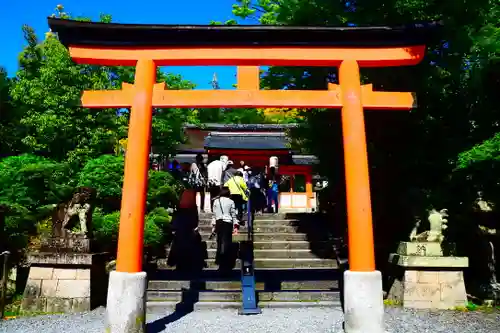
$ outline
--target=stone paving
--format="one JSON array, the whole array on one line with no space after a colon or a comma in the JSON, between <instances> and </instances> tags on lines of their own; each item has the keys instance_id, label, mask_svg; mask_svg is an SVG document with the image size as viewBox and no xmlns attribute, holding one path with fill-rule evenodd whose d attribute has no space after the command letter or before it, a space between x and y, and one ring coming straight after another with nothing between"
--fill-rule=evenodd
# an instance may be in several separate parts
<instances>
[{"instance_id":1,"label":"stone paving","mask_svg":"<svg viewBox=\"0 0 500 333\"><path fill-rule=\"evenodd\" d=\"M306 333L310 332L319 333L343 333L342 326L343 315L340 309L324 308L303 308L301 309L264 309L262 314L257 316L239 316L235 310L203 310L184 315L175 313L171 314L153 313L148 314L148 333L166 332L213 333ZM491 313L475 312L435 311L421 310L415 311L398 308L386 308L386 319L387 333L500 333L500 312ZM103 308L87 313L72 315L61 315L43 316L10 320L0 323L0 333L81 333L103 333L105 318Z\"/></svg>"}]
</instances>

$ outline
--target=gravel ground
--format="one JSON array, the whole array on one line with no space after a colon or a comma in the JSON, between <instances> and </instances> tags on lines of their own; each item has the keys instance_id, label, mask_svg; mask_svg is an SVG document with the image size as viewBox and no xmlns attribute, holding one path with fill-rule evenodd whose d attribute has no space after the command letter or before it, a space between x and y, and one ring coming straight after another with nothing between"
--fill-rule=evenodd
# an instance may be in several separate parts
<instances>
[{"instance_id":1,"label":"gravel ground","mask_svg":"<svg viewBox=\"0 0 500 333\"><path fill-rule=\"evenodd\" d=\"M166 317L162 314L148 314L148 332L155 333L163 332L194 333L202 333L206 332L215 333L272 333L282 332L289 333L327 333L342 332L342 312L338 309L308 308L310 309L265 309L260 316L239 317L234 310L205 310L193 312L182 317L171 315ZM437 312L404 310L399 308L387 308L386 313L387 332L395 333L500 333L500 313L493 313L489 314L477 312L465 313L441 311ZM0 322L0 333L6 333L81 333L102 333L104 325L104 309L98 309L92 312L78 315L56 315L17 319Z\"/></svg>"}]
</instances>

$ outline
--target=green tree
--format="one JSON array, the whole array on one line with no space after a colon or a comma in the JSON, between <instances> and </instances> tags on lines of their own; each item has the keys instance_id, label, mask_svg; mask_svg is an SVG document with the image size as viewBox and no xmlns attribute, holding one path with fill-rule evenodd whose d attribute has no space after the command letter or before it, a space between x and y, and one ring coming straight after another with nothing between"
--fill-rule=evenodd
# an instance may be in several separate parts
<instances>
[{"instance_id":1,"label":"green tree","mask_svg":"<svg viewBox=\"0 0 500 333\"><path fill-rule=\"evenodd\" d=\"M7 77L7 73L4 68L0 67L0 141L0 157L10 155L16 153L18 148L16 144L20 134L19 131L19 123L20 115L13 106L10 96L11 80Z\"/></svg>"},{"instance_id":2,"label":"green tree","mask_svg":"<svg viewBox=\"0 0 500 333\"><path fill-rule=\"evenodd\" d=\"M78 186L91 187L97 190L97 196L98 204L106 214L120 209L122 190L124 175L124 157L107 154L88 161L84 166L78 176ZM150 170L148 178L148 188L147 197L148 211L160 207L168 208L177 206L178 196L182 189L181 184L177 183L171 175L167 172Z\"/></svg>"},{"instance_id":3,"label":"green tree","mask_svg":"<svg viewBox=\"0 0 500 333\"><path fill-rule=\"evenodd\" d=\"M366 68L361 71L362 81L372 83L378 90L393 91L415 91L419 105L410 112L365 112L375 231L377 263L383 267L389 252L394 250L397 243L407 237L416 217L426 219L426 210L430 208L448 208L450 213L450 227L447 231L448 239L457 243L458 253L469 257L472 265L482 260L489 255L471 244L471 237L477 233L477 219L473 218L472 206L479 190L498 207L500 203L500 182L497 163L500 131L498 93L500 89L500 74L498 56L500 9L498 0L475 0L430 2L422 0L359 0L355 1L291 0L237 0L232 10L240 23L315 26L368 26L372 25L391 26L426 21L441 21L444 26L429 39L425 60L417 66L390 68ZM314 109L305 112L304 125L292 135L321 160L319 167L323 175L329 177L329 193L322 194L323 198L330 196L333 219L337 224L346 221L342 138L339 112ZM337 68L271 67L262 78L261 87L276 89L326 89L326 82L338 83Z\"/></svg>"},{"instance_id":4,"label":"green tree","mask_svg":"<svg viewBox=\"0 0 500 333\"><path fill-rule=\"evenodd\" d=\"M133 83L135 71L134 67L114 67L78 65L72 61L67 50L50 31L44 41L39 42L32 28L24 25L23 29L27 45L19 57L20 69L12 83L11 95L15 108L21 112L21 150L45 155L59 161L68 160L76 166L81 166L88 160L103 154L114 153L119 142L127 136L129 114L128 110L107 109L92 110L80 107L81 91L89 90L120 89L123 82ZM170 155L177 143L183 140L182 124L193 119L193 109L155 109L153 119L152 143L156 153L164 157ZM192 89L195 85L178 75L165 73L158 69L157 82L164 82L169 89ZM61 6L57 6L54 16L62 18L72 18ZM110 15L101 14L100 21L108 24L112 19ZM88 17L75 19L89 21Z\"/></svg>"},{"instance_id":5,"label":"green tree","mask_svg":"<svg viewBox=\"0 0 500 333\"><path fill-rule=\"evenodd\" d=\"M78 175L78 186L95 188L97 192L97 199L101 207L103 207L104 211L109 212L119 209L120 200L122 192L124 165L124 160L123 156L107 155L103 155L97 158L89 160L83 167L81 171Z\"/></svg>"},{"instance_id":6,"label":"green tree","mask_svg":"<svg viewBox=\"0 0 500 333\"><path fill-rule=\"evenodd\" d=\"M498 103L494 102L498 89L498 69L497 58L499 10L498 1L445 1L438 5L425 1L408 1L404 0L340 2L285 0L237 0L232 12L241 20L258 21L262 24L347 26L348 22L359 26L374 25L397 25L410 22L442 20L444 27L440 32L441 38L432 40L423 64L410 68L371 69L362 71L363 79L387 90L402 90L416 91L418 98L418 106L400 126L405 126L412 139L404 149L394 145L374 145L375 135L369 136L370 162L373 171L387 165L388 154L399 154L397 161L404 174L411 174L414 181L409 184L408 188L418 189L424 200L439 205L435 200L446 202L443 191L436 189L446 187L453 171L458 154L497 133ZM304 68L272 67L263 79L265 86L277 89L285 87L292 89L325 89L327 81L336 81L336 68ZM308 112L306 117L310 130L301 132L309 138L309 148L319 155L329 155L321 149L321 142L326 137L316 128L321 122L314 119L325 117L315 112ZM379 123L373 115L367 129L384 126L387 117L381 115ZM430 193L439 193L440 198L433 197ZM331 123L337 122L333 115Z\"/></svg>"},{"instance_id":7,"label":"green tree","mask_svg":"<svg viewBox=\"0 0 500 333\"><path fill-rule=\"evenodd\" d=\"M22 110L23 115L20 121L23 128L23 134L21 141L24 146L23 150L45 155L59 161L67 160L78 165L88 159L104 153L112 153L116 141L125 135L126 117L117 114L116 109L90 110L79 107L81 91L88 89L111 89L116 84L110 78L110 73L108 69L103 67L76 65L71 59L67 51L55 36L50 35L39 44L32 28L26 26L22 28L29 46L20 54L20 68L13 83L11 94L15 107Z\"/></svg>"}]
</instances>

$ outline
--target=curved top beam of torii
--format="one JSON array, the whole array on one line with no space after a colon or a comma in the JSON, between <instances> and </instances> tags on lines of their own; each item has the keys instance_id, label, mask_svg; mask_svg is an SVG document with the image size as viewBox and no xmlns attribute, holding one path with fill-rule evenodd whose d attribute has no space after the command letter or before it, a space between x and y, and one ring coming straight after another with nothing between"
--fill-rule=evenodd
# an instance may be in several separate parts
<instances>
[{"instance_id":1,"label":"curved top beam of torii","mask_svg":"<svg viewBox=\"0 0 500 333\"><path fill-rule=\"evenodd\" d=\"M398 27L298 27L276 26L217 26L122 24L83 22L53 18L49 18L49 25L52 31L57 33L61 42L69 48L72 58L79 63L115 66L133 66L140 60L153 60L157 66L239 65L254 66L339 66L342 61L347 59L356 60L360 67L374 67L415 65L423 59L426 44L431 37L436 35L430 32L439 27L439 23L416 24Z\"/></svg>"},{"instance_id":2,"label":"curved top beam of torii","mask_svg":"<svg viewBox=\"0 0 500 333\"><path fill-rule=\"evenodd\" d=\"M157 24L128 24L89 22L60 19L49 17L48 22L52 31L57 32L62 43L67 46L74 45L93 45L101 47L161 47L184 46L247 46L251 47L262 46L302 47L306 46L325 47L377 47L422 45L427 43L432 36L432 31L441 26L440 22L415 23L395 27L381 26L357 27L297 26L249 25L179 25Z\"/></svg>"}]
</instances>

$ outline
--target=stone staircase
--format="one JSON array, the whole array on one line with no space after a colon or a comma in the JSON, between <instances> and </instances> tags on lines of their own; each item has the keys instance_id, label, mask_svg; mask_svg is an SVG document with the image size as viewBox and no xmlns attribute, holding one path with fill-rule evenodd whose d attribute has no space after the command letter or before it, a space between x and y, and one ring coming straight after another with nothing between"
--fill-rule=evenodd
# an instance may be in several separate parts
<instances>
[{"instance_id":1,"label":"stone staircase","mask_svg":"<svg viewBox=\"0 0 500 333\"><path fill-rule=\"evenodd\" d=\"M310 214L302 214L307 221L282 214L266 215L256 216L254 223L254 259L258 305L264 307L340 306L339 281L341 274L333 247L333 242L324 235L328 234L318 226L312 226L314 220ZM203 213L200 218L200 232L207 245L208 254L207 267L199 274L188 276L167 266L167 259L157 259L157 269L148 273L150 279L147 293L148 307L175 308L181 304L195 308L240 308L241 302L240 261L236 260L236 265L230 276L221 277L215 263L216 243L215 238L210 241L209 236L211 232L210 217ZM233 237L234 243L247 238L247 229L242 227L238 236Z\"/></svg>"}]
</instances>

